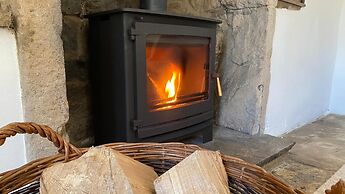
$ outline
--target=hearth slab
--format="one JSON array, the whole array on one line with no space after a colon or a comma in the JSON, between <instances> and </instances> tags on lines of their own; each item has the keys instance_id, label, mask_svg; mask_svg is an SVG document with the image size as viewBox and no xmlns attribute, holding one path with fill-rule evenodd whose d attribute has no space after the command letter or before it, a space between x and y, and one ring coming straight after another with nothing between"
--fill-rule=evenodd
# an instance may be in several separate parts
<instances>
[{"instance_id":1,"label":"hearth slab","mask_svg":"<svg viewBox=\"0 0 345 194\"><path fill-rule=\"evenodd\" d=\"M223 127L218 126L214 126L214 140L210 142L203 144L200 138L189 139L184 141L186 143L192 143L197 144L202 147L207 149L214 150L219 150L224 154L240 158L248 162L256 164L262 166L266 164L285 153L289 151L295 144L294 142L281 138L268 135L253 136L246 134L230 129Z\"/></svg>"}]
</instances>

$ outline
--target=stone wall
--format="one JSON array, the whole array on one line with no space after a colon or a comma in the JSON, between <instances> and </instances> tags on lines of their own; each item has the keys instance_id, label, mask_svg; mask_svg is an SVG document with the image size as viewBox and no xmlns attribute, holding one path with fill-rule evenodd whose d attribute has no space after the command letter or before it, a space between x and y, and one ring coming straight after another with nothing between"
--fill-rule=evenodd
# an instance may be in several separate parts
<instances>
[{"instance_id":1,"label":"stone wall","mask_svg":"<svg viewBox=\"0 0 345 194\"><path fill-rule=\"evenodd\" d=\"M0 1L0 27L4 27L11 28L13 27L13 18L12 13L10 9L9 5L5 4L2 4Z\"/></svg>"},{"instance_id":2,"label":"stone wall","mask_svg":"<svg viewBox=\"0 0 345 194\"><path fill-rule=\"evenodd\" d=\"M67 94L70 109L69 114L69 120L66 125L66 129L69 135L71 141L74 145L83 147L93 145L93 132L91 124L91 102L90 85L88 73L87 40L87 28L88 24L87 21L74 14L76 10L73 6L69 9L65 10L63 5L63 26L62 37L64 45L66 78Z\"/></svg>"},{"instance_id":3,"label":"stone wall","mask_svg":"<svg viewBox=\"0 0 345 194\"><path fill-rule=\"evenodd\" d=\"M68 139L68 135L65 131L65 125L68 119L68 105L66 95L65 70L62 42L60 37L62 28L62 17L60 4L60 0L51 0L48 2L44 0L36 0L32 1L22 0L1 0L1 7L5 7L10 10L11 22L9 26L13 26L16 32L20 75L21 90L24 116L24 120L44 124L49 126ZM52 143L36 135L28 135L25 137L27 157L30 160L53 154L57 152L57 148L54 147Z\"/></svg>"},{"instance_id":4,"label":"stone wall","mask_svg":"<svg viewBox=\"0 0 345 194\"><path fill-rule=\"evenodd\" d=\"M91 13L122 7L138 7L137 1L95 0L62 0L63 26L62 36L65 56L65 66L67 81L67 94L70 110L70 119L66 125L66 129L69 136L70 140L74 145L82 147L93 145L94 139L92 121L91 96L90 93L91 88L88 69L88 50L87 46L88 26L88 20L83 17L85 15Z\"/></svg>"},{"instance_id":5,"label":"stone wall","mask_svg":"<svg viewBox=\"0 0 345 194\"><path fill-rule=\"evenodd\" d=\"M49 125L77 146L88 146L93 144L93 132L91 108L90 87L88 72L88 54L87 50L88 22L82 15L122 7L128 7L137 8L139 0L61 0L61 8L59 0L50 0L49 2L42 0L29 1L25 0L1 0L0 5L0 25L15 28L17 38L23 103L25 120ZM218 26L217 37L217 70L221 75L223 90L223 98L216 97L217 124L247 133L254 134L263 133L270 74L270 60L274 28L276 0L168 0L168 11L178 13L217 18L223 22ZM34 136L26 136L28 159L40 157L56 151L48 142ZM60 36L63 23L62 35L63 45Z\"/></svg>"},{"instance_id":6,"label":"stone wall","mask_svg":"<svg viewBox=\"0 0 345 194\"><path fill-rule=\"evenodd\" d=\"M223 97L216 99L217 115L217 124L247 133L252 134L262 133L264 128L265 112L268 93L270 73L270 61L274 28L276 0L168 0L168 11L178 13L200 16L218 18L223 22L218 26L217 37L217 71L220 72L223 89ZM90 85L88 77L88 68L87 41L88 22L82 15L123 7L137 8L140 0L131 0L127 1L119 0L62 0L63 24L63 32L62 37L64 41L68 99L70 108L70 119L66 126L71 142L79 146L87 146L93 144L93 127L91 123L92 116L91 112Z\"/></svg>"}]
</instances>

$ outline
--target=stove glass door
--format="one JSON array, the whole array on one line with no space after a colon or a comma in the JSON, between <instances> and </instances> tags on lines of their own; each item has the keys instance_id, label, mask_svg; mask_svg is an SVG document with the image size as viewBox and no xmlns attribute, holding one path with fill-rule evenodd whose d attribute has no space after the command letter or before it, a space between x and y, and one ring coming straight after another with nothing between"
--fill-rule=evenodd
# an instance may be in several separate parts
<instances>
[{"instance_id":1,"label":"stove glass door","mask_svg":"<svg viewBox=\"0 0 345 194\"><path fill-rule=\"evenodd\" d=\"M146 38L146 56L147 96L149 111L153 112L178 108L202 101L207 100L209 93L209 51L210 39L206 37L201 37L177 35L148 35Z\"/></svg>"}]
</instances>

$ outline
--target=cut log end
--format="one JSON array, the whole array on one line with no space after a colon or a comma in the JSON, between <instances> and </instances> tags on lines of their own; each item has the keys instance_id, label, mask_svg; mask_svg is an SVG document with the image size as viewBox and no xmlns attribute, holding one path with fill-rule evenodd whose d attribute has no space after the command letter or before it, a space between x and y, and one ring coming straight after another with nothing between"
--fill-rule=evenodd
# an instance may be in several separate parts
<instances>
[{"instance_id":1,"label":"cut log end","mask_svg":"<svg viewBox=\"0 0 345 194\"><path fill-rule=\"evenodd\" d=\"M154 183L157 194L168 194L172 193L193 194L204 194L208 193L219 194L226 194L230 193L228 186L228 180L227 175L225 169L223 165L221 156L219 152L215 152L203 150L198 150L185 159L181 162L159 177Z\"/></svg>"},{"instance_id":2,"label":"cut log end","mask_svg":"<svg viewBox=\"0 0 345 194\"><path fill-rule=\"evenodd\" d=\"M45 170L42 174L40 192L44 194L47 193L84 193L112 193L139 194L154 193L154 188L153 181L158 177L152 168L135 160L109 148L91 148L89 151L79 158L73 161L66 163L61 163L53 166Z\"/></svg>"}]
</instances>

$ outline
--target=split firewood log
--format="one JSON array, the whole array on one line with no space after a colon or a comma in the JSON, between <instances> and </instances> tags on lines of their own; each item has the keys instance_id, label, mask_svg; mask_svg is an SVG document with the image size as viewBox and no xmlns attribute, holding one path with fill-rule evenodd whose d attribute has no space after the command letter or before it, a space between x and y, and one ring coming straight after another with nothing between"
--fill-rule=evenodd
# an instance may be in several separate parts
<instances>
[{"instance_id":1,"label":"split firewood log","mask_svg":"<svg viewBox=\"0 0 345 194\"><path fill-rule=\"evenodd\" d=\"M45 194L57 193L62 194L72 193L75 194L95 194L99 193L118 194L149 194L154 193L154 187L153 182L158 176L152 168L135 160L109 148L91 148L90 150L78 159L65 163L61 163L48 168L42 174L40 182L40 193Z\"/></svg>"},{"instance_id":2,"label":"split firewood log","mask_svg":"<svg viewBox=\"0 0 345 194\"><path fill-rule=\"evenodd\" d=\"M155 188L157 194L225 194L229 194L230 192L228 186L228 180L226 172L222 162L221 156L219 152L207 151L203 150L196 151L155 180L154 184Z\"/></svg>"},{"instance_id":3,"label":"split firewood log","mask_svg":"<svg viewBox=\"0 0 345 194\"><path fill-rule=\"evenodd\" d=\"M345 194L345 181L341 180L339 182L331 187L331 190L326 190L325 193L328 194Z\"/></svg>"}]
</instances>

